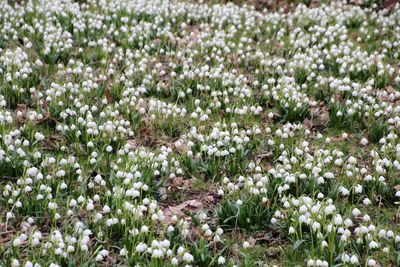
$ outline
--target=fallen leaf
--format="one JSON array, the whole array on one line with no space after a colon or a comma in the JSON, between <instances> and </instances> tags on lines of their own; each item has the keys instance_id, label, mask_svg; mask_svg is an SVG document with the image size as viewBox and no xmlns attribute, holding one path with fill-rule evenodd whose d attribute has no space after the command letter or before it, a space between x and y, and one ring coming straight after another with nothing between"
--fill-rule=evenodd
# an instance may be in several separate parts
<instances>
[{"instance_id":1,"label":"fallen leaf","mask_svg":"<svg viewBox=\"0 0 400 267\"><path fill-rule=\"evenodd\" d=\"M191 189L192 187L193 182L197 179L196 178L192 178L190 179L184 180L182 189L187 190Z\"/></svg>"},{"instance_id":2,"label":"fallen leaf","mask_svg":"<svg viewBox=\"0 0 400 267\"><path fill-rule=\"evenodd\" d=\"M26 116L27 108L26 104L17 104L18 111L22 113L21 114L17 119L19 124L23 124L25 122Z\"/></svg>"},{"instance_id":3,"label":"fallen leaf","mask_svg":"<svg viewBox=\"0 0 400 267\"><path fill-rule=\"evenodd\" d=\"M147 102L142 99L139 99L138 103L136 104L135 108L138 112L141 108L145 108L146 110L147 106Z\"/></svg>"},{"instance_id":4,"label":"fallen leaf","mask_svg":"<svg viewBox=\"0 0 400 267\"><path fill-rule=\"evenodd\" d=\"M338 136L330 137L330 138L332 142L339 142L344 140L343 136L341 135L336 135Z\"/></svg>"},{"instance_id":5,"label":"fallen leaf","mask_svg":"<svg viewBox=\"0 0 400 267\"><path fill-rule=\"evenodd\" d=\"M143 137L147 138L150 137L151 133L150 129L146 127L140 129L140 133Z\"/></svg>"},{"instance_id":6,"label":"fallen leaf","mask_svg":"<svg viewBox=\"0 0 400 267\"><path fill-rule=\"evenodd\" d=\"M179 146L175 145L175 147L179 153L180 152L182 154L187 154L188 150L189 150L189 146L188 146L187 142L183 141L184 140L179 140L180 144Z\"/></svg>"},{"instance_id":7,"label":"fallen leaf","mask_svg":"<svg viewBox=\"0 0 400 267\"><path fill-rule=\"evenodd\" d=\"M258 166L264 158L268 158L272 156L272 152L268 151L270 152L262 153L256 156L256 162Z\"/></svg>"},{"instance_id":8,"label":"fallen leaf","mask_svg":"<svg viewBox=\"0 0 400 267\"><path fill-rule=\"evenodd\" d=\"M183 211L184 207L185 209L187 205L186 203L182 203L182 204L175 206L169 206L168 209L174 214L178 216L185 217L186 215Z\"/></svg>"},{"instance_id":9,"label":"fallen leaf","mask_svg":"<svg viewBox=\"0 0 400 267\"><path fill-rule=\"evenodd\" d=\"M129 139L125 142L127 142L127 145L128 143L131 149L136 149L138 145L135 139Z\"/></svg>"},{"instance_id":10,"label":"fallen leaf","mask_svg":"<svg viewBox=\"0 0 400 267\"><path fill-rule=\"evenodd\" d=\"M195 240L202 236L203 236L203 234L198 227L192 227L190 231L189 232L190 238L191 240Z\"/></svg>"},{"instance_id":11,"label":"fallen leaf","mask_svg":"<svg viewBox=\"0 0 400 267\"><path fill-rule=\"evenodd\" d=\"M164 222L167 224L171 224L173 223L172 216L172 212L168 209L167 209L163 211L164 218Z\"/></svg>"},{"instance_id":12,"label":"fallen leaf","mask_svg":"<svg viewBox=\"0 0 400 267\"><path fill-rule=\"evenodd\" d=\"M235 228L232 232L233 237L237 240L238 240L242 241L244 238L243 233L241 232L239 228Z\"/></svg>"},{"instance_id":13,"label":"fallen leaf","mask_svg":"<svg viewBox=\"0 0 400 267\"><path fill-rule=\"evenodd\" d=\"M11 240L11 236L6 236L5 238L1 238L0 241L0 245L4 246L2 245L4 245Z\"/></svg>"},{"instance_id":14,"label":"fallen leaf","mask_svg":"<svg viewBox=\"0 0 400 267\"><path fill-rule=\"evenodd\" d=\"M45 100L43 100L41 104L42 104L43 109L47 109L48 107L48 102Z\"/></svg>"},{"instance_id":15,"label":"fallen leaf","mask_svg":"<svg viewBox=\"0 0 400 267\"><path fill-rule=\"evenodd\" d=\"M42 119L36 121L36 124L39 124L43 122L48 121L51 117L51 116L50 112L46 112L42 118Z\"/></svg>"},{"instance_id":16,"label":"fallen leaf","mask_svg":"<svg viewBox=\"0 0 400 267\"><path fill-rule=\"evenodd\" d=\"M212 195L206 195L208 196L204 197L203 201L210 202L208 203L213 203L215 199L214 198Z\"/></svg>"},{"instance_id":17,"label":"fallen leaf","mask_svg":"<svg viewBox=\"0 0 400 267\"><path fill-rule=\"evenodd\" d=\"M318 120L322 125L326 125L329 121L329 111L327 107L325 106L319 106L315 107L312 107L311 110L311 114L318 119Z\"/></svg>"},{"instance_id":18,"label":"fallen leaf","mask_svg":"<svg viewBox=\"0 0 400 267\"><path fill-rule=\"evenodd\" d=\"M378 206L380 209L383 205L382 201L382 197L379 195L375 198L376 202L378 202Z\"/></svg>"},{"instance_id":19,"label":"fallen leaf","mask_svg":"<svg viewBox=\"0 0 400 267\"><path fill-rule=\"evenodd\" d=\"M182 186L184 183L184 179L181 177L177 177L173 179L172 186L175 188L183 187Z\"/></svg>"},{"instance_id":20,"label":"fallen leaf","mask_svg":"<svg viewBox=\"0 0 400 267\"><path fill-rule=\"evenodd\" d=\"M250 236L247 240L247 241L250 245L251 247L255 245L257 241L253 236Z\"/></svg>"},{"instance_id":21,"label":"fallen leaf","mask_svg":"<svg viewBox=\"0 0 400 267\"><path fill-rule=\"evenodd\" d=\"M267 202L263 202L263 205L267 208L269 209L271 206L271 201L269 200L265 201Z\"/></svg>"},{"instance_id":22,"label":"fallen leaf","mask_svg":"<svg viewBox=\"0 0 400 267\"><path fill-rule=\"evenodd\" d=\"M199 201L196 199L192 200L190 200L185 203L190 206L197 208L202 207L203 207L203 204Z\"/></svg>"},{"instance_id":23,"label":"fallen leaf","mask_svg":"<svg viewBox=\"0 0 400 267\"><path fill-rule=\"evenodd\" d=\"M17 107L19 111L24 112L25 112L27 108L26 104L17 104Z\"/></svg>"},{"instance_id":24,"label":"fallen leaf","mask_svg":"<svg viewBox=\"0 0 400 267\"><path fill-rule=\"evenodd\" d=\"M194 200L189 200L182 203L178 205L173 206L169 206L168 209L174 214L181 217L186 217L185 211L189 212L196 212L203 209L204 208L203 203L196 199L192 199Z\"/></svg>"},{"instance_id":25,"label":"fallen leaf","mask_svg":"<svg viewBox=\"0 0 400 267\"><path fill-rule=\"evenodd\" d=\"M328 112L321 114L320 117L321 124L325 125L330 121L329 114Z\"/></svg>"},{"instance_id":26,"label":"fallen leaf","mask_svg":"<svg viewBox=\"0 0 400 267\"><path fill-rule=\"evenodd\" d=\"M310 130L312 129L314 125L312 121L308 119L305 119L303 123L305 128L309 130Z\"/></svg>"},{"instance_id":27,"label":"fallen leaf","mask_svg":"<svg viewBox=\"0 0 400 267\"><path fill-rule=\"evenodd\" d=\"M386 0L384 4L384 6L389 12L390 13L393 9L395 7L396 1L394 0Z\"/></svg>"},{"instance_id":28,"label":"fallen leaf","mask_svg":"<svg viewBox=\"0 0 400 267\"><path fill-rule=\"evenodd\" d=\"M258 158L264 159L263 158L272 156L272 152L268 151L270 152L262 153L257 155L257 159Z\"/></svg>"},{"instance_id":29,"label":"fallen leaf","mask_svg":"<svg viewBox=\"0 0 400 267\"><path fill-rule=\"evenodd\" d=\"M108 103L112 103L113 101L113 99L111 94L109 90L110 89L105 89L104 93L106 97Z\"/></svg>"}]
</instances>

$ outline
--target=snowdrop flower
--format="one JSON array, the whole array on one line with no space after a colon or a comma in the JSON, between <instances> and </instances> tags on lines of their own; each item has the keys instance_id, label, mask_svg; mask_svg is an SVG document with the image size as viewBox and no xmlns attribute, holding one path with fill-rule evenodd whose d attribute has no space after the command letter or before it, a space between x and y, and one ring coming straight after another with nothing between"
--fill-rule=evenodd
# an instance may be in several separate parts
<instances>
[{"instance_id":1,"label":"snowdrop flower","mask_svg":"<svg viewBox=\"0 0 400 267\"><path fill-rule=\"evenodd\" d=\"M369 244L369 248L372 249L378 248L379 246L379 244L374 241L371 241Z\"/></svg>"},{"instance_id":2,"label":"snowdrop flower","mask_svg":"<svg viewBox=\"0 0 400 267\"><path fill-rule=\"evenodd\" d=\"M368 266L376 266L377 264L375 260L370 258L370 260L369 258L367 262Z\"/></svg>"},{"instance_id":3,"label":"snowdrop flower","mask_svg":"<svg viewBox=\"0 0 400 267\"><path fill-rule=\"evenodd\" d=\"M358 258L356 257L358 256L352 255L350 258L350 263L353 264L358 264L359 262Z\"/></svg>"},{"instance_id":4,"label":"snowdrop flower","mask_svg":"<svg viewBox=\"0 0 400 267\"><path fill-rule=\"evenodd\" d=\"M366 197L363 201L363 204L366 205L366 206L371 204L371 201L367 198Z\"/></svg>"},{"instance_id":5,"label":"snowdrop flower","mask_svg":"<svg viewBox=\"0 0 400 267\"><path fill-rule=\"evenodd\" d=\"M225 264L226 261L224 257L220 256L218 259L218 264L221 265Z\"/></svg>"},{"instance_id":6,"label":"snowdrop flower","mask_svg":"<svg viewBox=\"0 0 400 267\"><path fill-rule=\"evenodd\" d=\"M171 260L171 264L175 266L179 264L179 262L177 258L175 257L174 256Z\"/></svg>"},{"instance_id":7,"label":"snowdrop flower","mask_svg":"<svg viewBox=\"0 0 400 267\"><path fill-rule=\"evenodd\" d=\"M194 257L189 253L187 252L186 251L182 257L182 260L189 263L193 261L194 261Z\"/></svg>"}]
</instances>

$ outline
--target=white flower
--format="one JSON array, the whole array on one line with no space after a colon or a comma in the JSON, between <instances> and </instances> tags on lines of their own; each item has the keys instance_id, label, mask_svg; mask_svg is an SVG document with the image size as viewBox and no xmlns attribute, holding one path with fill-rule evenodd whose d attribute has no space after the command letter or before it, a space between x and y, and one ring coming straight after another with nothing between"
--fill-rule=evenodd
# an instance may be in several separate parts
<instances>
[{"instance_id":1,"label":"white flower","mask_svg":"<svg viewBox=\"0 0 400 267\"><path fill-rule=\"evenodd\" d=\"M370 266L376 266L376 261L373 259L369 259L367 263L369 267Z\"/></svg>"},{"instance_id":2,"label":"white flower","mask_svg":"<svg viewBox=\"0 0 400 267\"><path fill-rule=\"evenodd\" d=\"M345 263L349 262L350 260L350 256L348 255L349 254L343 253L341 257L342 262Z\"/></svg>"},{"instance_id":3,"label":"white flower","mask_svg":"<svg viewBox=\"0 0 400 267\"><path fill-rule=\"evenodd\" d=\"M152 254L152 258L159 258L163 256L163 252L159 249L154 249Z\"/></svg>"},{"instance_id":4,"label":"white flower","mask_svg":"<svg viewBox=\"0 0 400 267\"><path fill-rule=\"evenodd\" d=\"M246 249L250 247L250 243L246 241L244 242L243 243L243 248Z\"/></svg>"},{"instance_id":5,"label":"white flower","mask_svg":"<svg viewBox=\"0 0 400 267\"><path fill-rule=\"evenodd\" d=\"M193 261L194 261L194 257L189 253L187 252L186 251L182 257L182 260L189 263Z\"/></svg>"},{"instance_id":6,"label":"white flower","mask_svg":"<svg viewBox=\"0 0 400 267\"><path fill-rule=\"evenodd\" d=\"M318 222L314 222L312 225L312 229L315 231L319 229L320 229L320 224Z\"/></svg>"},{"instance_id":7,"label":"white flower","mask_svg":"<svg viewBox=\"0 0 400 267\"><path fill-rule=\"evenodd\" d=\"M366 205L370 205L371 204L371 200L367 198L366 197L363 201L363 204Z\"/></svg>"},{"instance_id":8,"label":"white flower","mask_svg":"<svg viewBox=\"0 0 400 267\"><path fill-rule=\"evenodd\" d=\"M350 262L353 264L358 264L359 262L358 257L354 255L353 254L350 258Z\"/></svg>"},{"instance_id":9,"label":"white flower","mask_svg":"<svg viewBox=\"0 0 400 267\"><path fill-rule=\"evenodd\" d=\"M19 237L13 240L13 246L16 247L20 246L22 243L22 242Z\"/></svg>"},{"instance_id":10,"label":"white flower","mask_svg":"<svg viewBox=\"0 0 400 267\"><path fill-rule=\"evenodd\" d=\"M57 209L58 205L54 202L49 202L48 204L48 208L52 210Z\"/></svg>"},{"instance_id":11,"label":"white flower","mask_svg":"<svg viewBox=\"0 0 400 267\"><path fill-rule=\"evenodd\" d=\"M218 264L222 265L225 264L226 261L224 257L220 256L218 259Z\"/></svg>"},{"instance_id":12,"label":"white flower","mask_svg":"<svg viewBox=\"0 0 400 267\"><path fill-rule=\"evenodd\" d=\"M19 260L15 259L12 259L11 266L14 267L19 267L20 265Z\"/></svg>"},{"instance_id":13,"label":"white flower","mask_svg":"<svg viewBox=\"0 0 400 267\"><path fill-rule=\"evenodd\" d=\"M103 256L101 254L97 254L96 258L94 259L97 261L103 261Z\"/></svg>"},{"instance_id":14,"label":"white flower","mask_svg":"<svg viewBox=\"0 0 400 267\"><path fill-rule=\"evenodd\" d=\"M362 138L360 142L361 145L366 146L368 144L368 140L366 138Z\"/></svg>"},{"instance_id":15,"label":"white flower","mask_svg":"<svg viewBox=\"0 0 400 267\"><path fill-rule=\"evenodd\" d=\"M127 250L124 248L121 249L119 254L122 256L126 256L127 254Z\"/></svg>"},{"instance_id":16,"label":"white flower","mask_svg":"<svg viewBox=\"0 0 400 267\"><path fill-rule=\"evenodd\" d=\"M355 208L352 210L352 212L353 216L357 216L361 215L361 211L359 209Z\"/></svg>"},{"instance_id":17,"label":"white flower","mask_svg":"<svg viewBox=\"0 0 400 267\"><path fill-rule=\"evenodd\" d=\"M378 248L379 246L379 244L377 242L373 241L372 240L369 244L369 248L374 249L374 248Z\"/></svg>"},{"instance_id":18,"label":"white flower","mask_svg":"<svg viewBox=\"0 0 400 267\"><path fill-rule=\"evenodd\" d=\"M177 258L175 257L174 256L171 260L171 264L174 265L178 265L179 262Z\"/></svg>"},{"instance_id":19,"label":"white flower","mask_svg":"<svg viewBox=\"0 0 400 267\"><path fill-rule=\"evenodd\" d=\"M147 249L147 245L143 243L139 243L136 247L135 251L140 253L146 250Z\"/></svg>"}]
</instances>

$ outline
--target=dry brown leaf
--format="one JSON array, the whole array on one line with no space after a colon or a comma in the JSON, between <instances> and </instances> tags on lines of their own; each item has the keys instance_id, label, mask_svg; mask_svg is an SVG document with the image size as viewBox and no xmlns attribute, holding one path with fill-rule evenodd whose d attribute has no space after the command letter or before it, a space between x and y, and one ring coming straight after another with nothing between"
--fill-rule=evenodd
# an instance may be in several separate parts
<instances>
[{"instance_id":1,"label":"dry brown leaf","mask_svg":"<svg viewBox=\"0 0 400 267\"><path fill-rule=\"evenodd\" d=\"M178 146L175 146L176 149L178 149L176 150L182 154L187 154L188 150L189 150L189 146L188 146L187 142L183 141L184 140L179 140L181 144L180 144L179 148Z\"/></svg>"},{"instance_id":2,"label":"dry brown leaf","mask_svg":"<svg viewBox=\"0 0 400 267\"><path fill-rule=\"evenodd\" d=\"M43 109L47 109L48 107L48 103L45 99L44 101L43 99L42 104Z\"/></svg>"},{"instance_id":3,"label":"dry brown leaf","mask_svg":"<svg viewBox=\"0 0 400 267\"><path fill-rule=\"evenodd\" d=\"M395 0L386 0L384 4L384 7L390 12L392 11L395 6L396 2Z\"/></svg>"},{"instance_id":4,"label":"dry brown leaf","mask_svg":"<svg viewBox=\"0 0 400 267\"><path fill-rule=\"evenodd\" d=\"M204 197L203 200L204 201L208 202L209 203L213 203L215 199L214 198L212 195L208 195Z\"/></svg>"},{"instance_id":5,"label":"dry brown leaf","mask_svg":"<svg viewBox=\"0 0 400 267\"><path fill-rule=\"evenodd\" d=\"M330 121L329 114L328 112L321 114L320 117L319 117L322 124L325 125Z\"/></svg>"},{"instance_id":6,"label":"dry brown leaf","mask_svg":"<svg viewBox=\"0 0 400 267\"><path fill-rule=\"evenodd\" d=\"M270 208L271 206L271 201L269 200L265 201L267 202L263 202L263 204L266 208Z\"/></svg>"},{"instance_id":7,"label":"dry brown leaf","mask_svg":"<svg viewBox=\"0 0 400 267\"><path fill-rule=\"evenodd\" d=\"M235 228L232 232L232 234L236 240L238 240L242 241L244 238L243 234L240 230L239 228Z\"/></svg>"},{"instance_id":8,"label":"dry brown leaf","mask_svg":"<svg viewBox=\"0 0 400 267\"><path fill-rule=\"evenodd\" d=\"M104 93L106 97L108 103L112 103L113 101L113 99L111 94L109 90L110 89L105 89Z\"/></svg>"},{"instance_id":9,"label":"dry brown leaf","mask_svg":"<svg viewBox=\"0 0 400 267\"><path fill-rule=\"evenodd\" d=\"M188 205L192 207L198 208L203 207L203 205L199 200L195 199L191 200L189 200L185 203Z\"/></svg>"},{"instance_id":10,"label":"dry brown leaf","mask_svg":"<svg viewBox=\"0 0 400 267\"><path fill-rule=\"evenodd\" d=\"M270 158L268 157L272 156L272 152L266 152L268 153L263 153L256 156L257 159L256 160L257 165L259 165L264 158Z\"/></svg>"},{"instance_id":11,"label":"dry brown leaf","mask_svg":"<svg viewBox=\"0 0 400 267\"><path fill-rule=\"evenodd\" d=\"M117 261L116 257L107 256L106 258L106 262L107 266L115 266L117 262Z\"/></svg>"},{"instance_id":12,"label":"dry brown leaf","mask_svg":"<svg viewBox=\"0 0 400 267\"><path fill-rule=\"evenodd\" d=\"M38 124L42 123L51 119L51 115L50 112L46 112L43 117L42 119L38 120L37 120L35 124Z\"/></svg>"},{"instance_id":13,"label":"dry brown leaf","mask_svg":"<svg viewBox=\"0 0 400 267\"><path fill-rule=\"evenodd\" d=\"M22 112L26 112L27 107L26 104L17 104L17 106L18 110Z\"/></svg>"},{"instance_id":14,"label":"dry brown leaf","mask_svg":"<svg viewBox=\"0 0 400 267\"><path fill-rule=\"evenodd\" d=\"M185 211L196 212L203 209L204 207L202 203L198 200L196 199L192 199L194 200L189 200L182 203L178 205L173 206L169 206L168 209L174 214L181 217L186 217Z\"/></svg>"},{"instance_id":15,"label":"dry brown leaf","mask_svg":"<svg viewBox=\"0 0 400 267\"><path fill-rule=\"evenodd\" d=\"M27 108L26 104L17 104L18 111L20 111L22 115L17 118L19 124L23 124L25 122L26 116Z\"/></svg>"},{"instance_id":16,"label":"dry brown leaf","mask_svg":"<svg viewBox=\"0 0 400 267\"><path fill-rule=\"evenodd\" d=\"M253 236L251 236L247 239L247 243L248 241L251 247L255 245L257 241Z\"/></svg>"},{"instance_id":17,"label":"dry brown leaf","mask_svg":"<svg viewBox=\"0 0 400 267\"><path fill-rule=\"evenodd\" d=\"M5 238L1 238L0 241L0 245L3 246L4 245L11 240L11 236L6 236Z\"/></svg>"},{"instance_id":18,"label":"dry brown leaf","mask_svg":"<svg viewBox=\"0 0 400 267\"><path fill-rule=\"evenodd\" d=\"M327 107L325 106L319 106L315 107L312 107L311 110L311 114L318 119L321 124L324 125L328 123L329 121L329 111Z\"/></svg>"},{"instance_id":19,"label":"dry brown leaf","mask_svg":"<svg viewBox=\"0 0 400 267\"><path fill-rule=\"evenodd\" d=\"M197 179L195 178L190 178L192 179L184 180L182 189L187 190L191 189L192 187L193 182Z\"/></svg>"},{"instance_id":20,"label":"dry brown leaf","mask_svg":"<svg viewBox=\"0 0 400 267\"><path fill-rule=\"evenodd\" d=\"M138 101L138 102L135 107L135 108L138 112L141 108L145 108L146 110L147 106L147 102L145 101Z\"/></svg>"},{"instance_id":21,"label":"dry brown leaf","mask_svg":"<svg viewBox=\"0 0 400 267\"><path fill-rule=\"evenodd\" d=\"M314 125L312 121L308 119L305 119L303 123L305 128L309 130L310 130L312 129Z\"/></svg>"},{"instance_id":22,"label":"dry brown leaf","mask_svg":"<svg viewBox=\"0 0 400 267\"><path fill-rule=\"evenodd\" d=\"M125 142L127 142L127 145L128 143L131 149L136 149L138 145L135 139L129 139Z\"/></svg>"},{"instance_id":23,"label":"dry brown leaf","mask_svg":"<svg viewBox=\"0 0 400 267\"><path fill-rule=\"evenodd\" d=\"M173 179L172 185L175 189L176 188L182 187L183 183L184 185L184 181L183 177L177 177Z\"/></svg>"},{"instance_id":24,"label":"dry brown leaf","mask_svg":"<svg viewBox=\"0 0 400 267\"><path fill-rule=\"evenodd\" d=\"M186 203L182 203L182 204L175 206L169 206L168 209L174 214L178 216L185 217L186 215L183 211L183 209L187 207Z\"/></svg>"},{"instance_id":25,"label":"dry brown leaf","mask_svg":"<svg viewBox=\"0 0 400 267\"><path fill-rule=\"evenodd\" d=\"M204 235L201 230L197 227L192 227L190 231L189 232L190 238L191 240L195 240L202 236L204 236Z\"/></svg>"},{"instance_id":26,"label":"dry brown leaf","mask_svg":"<svg viewBox=\"0 0 400 267\"><path fill-rule=\"evenodd\" d=\"M339 135L332 137L330 137L330 138L332 142L339 142L344 140L343 136Z\"/></svg>"},{"instance_id":27,"label":"dry brown leaf","mask_svg":"<svg viewBox=\"0 0 400 267\"><path fill-rule=\"evenodd\" d=\"M379 194L375 199L378 204L378 206L380 209L383 205L382 200L382 198Z\"/></svg>"},{"instance_id":28,"label":"dry brown leaf","mask_svg":"<svg viewBox=\"0 0 400 267\"><path fill-rule=\"evenodd\" d=\"M150 136L151 134L151 132L149 128L145 127L140 129L140 133L142 136L146 138Z\"/></svg>"},{"instance_id":29,"label":"dry brown leaf","mask_svg":"<svg viewBox=\"0 0 400 267\"><path fill-rule=\"evenodd\" d=\"M164 222L167 224L169 224L173 223L172 216L172 212L168 209L167 209L163 211L164 218Z\"/></svg>"},{"instance_id":30,"label":"dry brown leaf","mask_svg":"<svg viewBox=\"0 0 400 267\"><path fill-rule=\"evenodd\" d=\"M388 86L385 88L388 93L394 93L395 91L393 87L389 85L390 86Z\"/></svg>"},{"instance_id":31,"label":"dry brown leaf","mask_svg":"<svg viewBox=\"0 0 400 267\"><path fill-rule=\"evenodd\" d=\"M257 158L259 158L263 159L263 158L272 156L272 152L269 151L269 152L259 154L258 156L257 154Z\"/></svg>"},{"instance_id":32,"label":"dry brown leaf","mask_svg":"<svg viewBox=\"0 0 400 267\"><path fill-rule=\"evenodd\" d=\"M48 120L51 116L50 112L46 112L43 117L42 121L44 121Z\"/></svg>"}]
</instances>

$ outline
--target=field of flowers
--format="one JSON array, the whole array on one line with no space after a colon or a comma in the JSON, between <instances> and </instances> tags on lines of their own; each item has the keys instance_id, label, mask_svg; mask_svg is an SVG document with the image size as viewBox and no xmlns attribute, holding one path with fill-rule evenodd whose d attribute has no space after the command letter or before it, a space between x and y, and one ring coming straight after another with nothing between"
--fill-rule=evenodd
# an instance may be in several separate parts
<instances>
[{"instance_id":1,"label":"field of flowers","mask_svg":"<svg viewBox=\"0 0 400 267\"><path fill-rule=\"evenodd\" d=\"M236 1L229 3L219 0L194 1L190 0L0 0L0 266L155 266L400 266L400 4L395 1L374 0L346 1L285 0L279 1Z\"/></svg>"}]
</instances>

